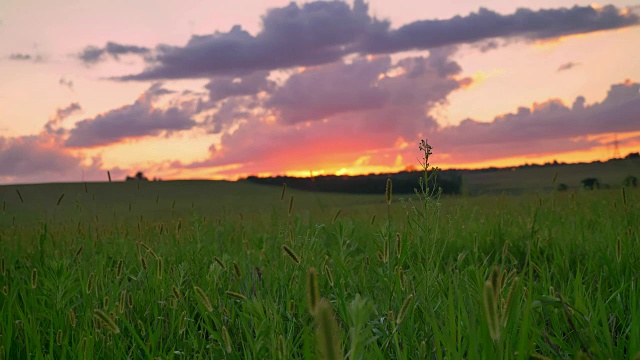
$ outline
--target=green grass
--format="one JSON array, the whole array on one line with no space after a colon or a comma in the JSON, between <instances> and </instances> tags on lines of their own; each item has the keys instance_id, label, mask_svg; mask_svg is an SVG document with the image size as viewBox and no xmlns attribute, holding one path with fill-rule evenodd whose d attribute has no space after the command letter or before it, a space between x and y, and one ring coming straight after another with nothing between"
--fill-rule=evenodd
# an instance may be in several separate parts
<instances>
[{"instance_id":1,"label":"green grass","mask_svg":"<svg viewBox=\"0 0 640 360\"><path fill-rule=\"evenodd\" d=\"M633 358L640 350L640 292L638 288L640 214L638 189L626 189L624 202L620 189L506 196L394 198L388 208L383 190L377 197L289 192L280 201L281 189L240 182L160 182L87 184L67 184L0 187L0 200L7 203L0 219L0 255L4 264L0 276L0 354L6 359L33 358L198 358L235 359L346 358L350 359L489 358ZM308 269L316 268L319 298L309 302ZM290 195L295 203L289 216Z\"/></svg>"},{"instance_id":2,"label":"green grass","mask_svg":"<svg viewBox=\"0 0 640 360\"><path fill-rule=\"evenodd\" d=\"M503 192L510 194L520 194L532 192L549 192L555 189L561 183L567 185L569 190L579 190L582 186L581 181L586 178L598 178L602 186L620 187L627 176L634 176L640 179L640 159L636 158L627 159L613 159L606 162L595 163L568 164L552 166L506 169L491 171L463 171L465 190L471 194L499 194ZM554 177L556 181L554 185L553 181Z\"/></svg>"}]
</instances>

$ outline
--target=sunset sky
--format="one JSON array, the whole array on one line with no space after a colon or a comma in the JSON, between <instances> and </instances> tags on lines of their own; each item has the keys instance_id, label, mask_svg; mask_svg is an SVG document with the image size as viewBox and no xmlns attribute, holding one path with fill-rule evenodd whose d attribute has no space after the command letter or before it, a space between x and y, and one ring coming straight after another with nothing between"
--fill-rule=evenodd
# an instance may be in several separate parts
<instances>
[{"instance_id":1,"label":"sunset sky","mask_svg":"<svg viewBox=\"0 0 640 360\"><path fill-rule=\"evenodd\" d=\"M425 137L434 148L432 163L443 168L476 168L558 160L567 162L604 160L614 156L614 140L623 156L640 150L640 8L639 0L594 3L590 1L486 1L480 6L470 1L395 0L291 2L287 1L135 0L4 0L0 2L0 184L69 181L105 181L108 169L116 180L140 170L151 177L167 179L234 179L249 175L353 174L396 171L419 164L418 141Z\"/></svg>"}]
</instances>

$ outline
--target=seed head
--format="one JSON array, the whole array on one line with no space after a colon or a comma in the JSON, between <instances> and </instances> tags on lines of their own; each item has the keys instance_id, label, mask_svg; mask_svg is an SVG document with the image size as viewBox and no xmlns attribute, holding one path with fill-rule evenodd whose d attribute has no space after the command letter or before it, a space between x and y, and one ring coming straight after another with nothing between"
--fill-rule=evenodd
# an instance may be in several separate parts
<instances>
[{"instance_id":1,"label":"seed head","mask_svg":"<svg viewBox=\"0 0 640 360\"><path fill-rule=\"evenodd\" d=\"M284 198L286 190L286 183L283 183L282 191L281 193L280 200L282 201Z\"/></svg>"},{"instance_id":2,"label":"seed head","mask_svg":"<svg viewBox=\"0 0 640 360\"><path fill-rule=\"evenodd\" d=\"M289 203L288 212L288 216L291 216L294 205L294 195L291 195Z\"/></svg>"},{"instance_id":3,"label":"seed head","mask_svg":"<svg viewBox=\"0 0 640 360\"><path fill-rule=\"evenodd\" d=\"M224 325L222 328L222 336L225 349L227 353L231 353L232 352L232 348L231 339L228 332L227 328Z\"/></svg>"},{"instance_id":4,"label":"seed head","mask_svg":"<svg viewBox=\"0 0 640 360\"><path fill-rule=\"evenodd\" d=\"M317 336L321 358L329 360L334 360L343 359L343 355L340 343L338 339L338 327L334 317L333 310L331 306L326 300L322 299L318 304L316 311Z\"/></svg>"},{"instance_id":5,"label":"seed head","mask_svg":"<svg viewBox=\"0 0 640 360\"><path fill-rule=\"evenodd\" d=\"M62 193L58 200L56 204L56 206L59 206L61 203L62 199L63 199L65 194L63 193Z\"/></svg>"},{"instance_id":6,"label":"seed head","mask_svg":"<svg viewBox=\"0 0 640 360\"><path fill-rule=\"evenodd\" d=\"M116 334L120 333L120 330L115 321L111 316L102 310L100 309L94 309L94 318L98 320L102 323L102 326L106 328L112 332L112 333Z\"/></svg>"},{"instance_id":7,"label":"seed head","mask_svg":"<svg viewBox=\"0 0 640 360\"><path fill-rule=\"evenodd\" d=\"M242 276L242 272L239 266L235 260L233 263L233 267L235 274L237 278L241 278Z\"/></svg>"},{"instance_id":8,"label":"seed head","mask_svg":"<svg viewBox=\"0 0 640 360\"><path fill-rule=\"evenodd\" d=\"M32 271L31 278L31 286L34 290L37 286L38 280L38 276L37 269L34 268Z\"/></svg>"},{"instance_id":9,"label":"seed head","mask_svg":"<svg viewBox=\"0 0 640 360\"><path fill-rule=\"evenodd\" d=\"M116 278L120 279L119 278L123 275L122 274L124 263L123 259L120 259L118 262L116 270Z\"/></svg>"},{"instance_id":10,"label":"seed head","mask_svg":"<svg viewBox=\"0 0 640 360\"><path fill-rule=\"evenodd\" d=\"M239 293L230 291L226 291L226 295L227 295L238 300L239 300L243 301L247 299L246 298L245 296Z\"/></svg>"},{"instance_id":11,"label":"seed head","mask_svg":"<svg viewBox=\"0 0 640 360\"><path fill-rule=\"evenodd\" d=\"M315 314L316 308L320 297L319 292L317 276L318 276L317 271L315 268L312 267L308 269L307 276L307 285L308 303L309 311L312 315Z\"/></svg>"},{"instance_id":12,"label":"seed head","mask_svg":"<svg viewBox=\"0 0 640 360\"><path fill-rule=\"evenodd\" d=\"M18 189L16 189L17 195L18 195L21 202L22 203L24 203L24 201L23 197L21 193Z\"/></svg>"},{"instance_id":13,"label":"seed head","mask_svg":"<svg viewBox=\"0 0 640 360\"><path fill-rule=\"evenodd\" d=\"M332 272L328 265L325 265L324 268L324 272L330 285L333 286L334 284L334 280Z\"/></svg>"},{"instance_id":14,"label":"seed head","mask_svg":"<svg viewBox=\"0 0 640 360\"><path fill-rule=\"evenodd\" d=\"M209 299L204 291L200 288L196 286L194 286L194 290L201 304L205 307L208 312L213 312L213 308Z\"/></svg>"},{"instance_id":15,"label":"seed head","mask_svg":"<svg viewBox=\"0 0 640 360\"><path fill-rule=\"evenodd\" d=\"M283 243L282 248L285 252L296 264L300 264L300 259L298 255L290 248L285 244L284 245Z\"/></svg>"},{"instance_id":16,"label":"seed head","mask_svg":"<svg viewBox=\"0 0 640 360\"><path fill-rule=\"evenodd\" d=\"M486 281L484 287L483 293L485 313L486 317L491 338L495 341L498 341L500 337L500 325L498 317L498 300L493 285L491 281Z\"/></svg>"},{"instance_id":17,"label":"seed head","mask_svg":"<svg viewBox=\"0 0 640 360\"><path fill-rule=\"evenodd\" d=\"M404 301L398 313L398 315L396 321L397 324L400 324L403 320L407 312L409 307L413 300L414 294L410 294Z\"/></svg>"},{"instance_id":18,"label":"seed head","mask_svg":"<svg viewBox=\"0 0 640 360\"><path fill-rule=\"evenodd\" d=\"M385 196L387 204L390 204L392 200L392 182L391 178L388 178L386 183L386 187Z\"/></svg>"},{"instance_id":19,"label":"seed head","mask_svg":"<svg viewBox=\"0 0 640 360\"><path fill-rule=\"evenodd\" d=\"M86 292L89 293L92 291L94 278L95 277L94 273L90 273L90 274L87 280L86 288Z\"/></svg>"},{"instance_id":20,"label":"seed head","mask_svg":"<svg viewBox=\"0 0 640 360\"><path fill-rule=\"evenodd\" d=\"M225 270L226 268L226 267L220 258L219 258L215 256L214 257L214 261L219 264L222 269Z\"/></svg>"},{"instance_id":21,"label":"seed head","mask_svg":"<svg viewBox=\"0 0 640 360\"><path fill-rule=\"evenodd\" d=\"M69 320L72 327L75 328L77 321L77 319L75 313L73 309L70 309L69 312Z\"/></svg>"}]
</instances>

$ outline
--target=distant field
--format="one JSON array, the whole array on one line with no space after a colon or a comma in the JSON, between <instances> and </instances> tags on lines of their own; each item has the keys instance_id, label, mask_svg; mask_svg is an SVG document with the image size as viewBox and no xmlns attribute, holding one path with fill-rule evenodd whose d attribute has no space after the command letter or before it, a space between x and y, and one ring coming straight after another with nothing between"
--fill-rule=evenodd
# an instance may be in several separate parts
<instances>
[{"instance_id":1,"label":"distant field","mask_svg":"<svg viewBox=\"0 0 640 360\"><path fill-rule=\"evenodd\" d=\"M463 172L465 188L471 194L492 194L504 192L514 194L520 194L530 192L551 191L560 183L567 185L570 190L581 189L581 180L588 178L598 178L601 184L613 187L620 187L627 176L634 176L640 179L640 159L619 159L601 163L579 164L572 164L552 166L506 169L494 171L467 171ZM557 173L556 184L552 183Z\"/></svg>"},{"instance_id":2,"label":"distant field","mask_svg":"<svg viewBox=\"0 0 640 360\"><path fill-rule=\"evenodd\" d=\"M353 195L286 191L281 201L282 188L239 182L171 181L163 182L63 184L1 186L0 249L0 358L199 359L340 359L483 359L632 358L640 352L640 314L638 272L640 265L640 194L639 189L527 193L523 195L433 196L392 196L389 206L385 195ZM473 181L505 186L525 181L527 176L506 178L493 175ZM586 176L575 169L559 175L559 180ZM549 171L549 184L557 169L534 169Z\"/></svg>"},{"instance_id":3,"label":"distant field","mask_svg":"<svg viewBox=\"0 0 640 360\"><path fill-rule=\"evenodd\" d=\"M130 182L96 183L45 184L0 186L0 200L5 210L0 220L0 226L10 224L15 216L17 223L28 223L44 218L53 221L64 221L72 219L92 220L97 214L101 221L118 223L124 221L137 222L140 216L158 221L190 216L193 212L209 217L235 217L242 213L253 216L270 212L282 206L280 199L282 187L276 186L266 186L253 184L247 181L232 182L222 181L162 181L160 182ZM385 202L382 196L339 194L319 194L288 189L287 196L295 195L295 206L303 206L306 216L310 216L342 207L356 210L361 207L376 204L381 205ZM285 201L288 206L289 197ZM22 202L18 193L22 195Z\"/></svg>"}]
</instances>

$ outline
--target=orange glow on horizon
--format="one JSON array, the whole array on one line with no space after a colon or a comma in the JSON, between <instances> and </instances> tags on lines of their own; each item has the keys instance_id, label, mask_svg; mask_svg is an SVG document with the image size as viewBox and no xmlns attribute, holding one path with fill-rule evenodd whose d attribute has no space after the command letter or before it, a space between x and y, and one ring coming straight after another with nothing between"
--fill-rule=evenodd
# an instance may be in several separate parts
<instances>
[{"instance_id":1,"label":"orange glow on horizon","mask_svg":"<svg viewBox=\"0 0 640 360\"><path fill-rule=\"evenodd\" d=\"M379 163L370 155L363 155L348 163L338 158L329 159L319 162L309 161L310 166L305 169L292 164L288 166L277 159L272 159L274 170L253 172L245 170L243 164L231 164L212 168L192 169L167 169L163 171L159 169L157 174L151 174L167 180L186 179L195 179L236 180L250 176L258 176L262 177L277 176L309 177L327 175L347 176L390 173L419 168L417 161L419 155L417 150L414 158L398 153L394 155L387 153L391 158L383 163ZM616 135L604 134L591 137L589 139L599 139L600 145L588 150L531 156L527 155L473 162L452 162L447 160L448 155L435 153L430 164L444 170L451 169L478 169L490 167L513 167L527 164L541 164L555 161L567 163L605 161L613 157L613 144L614 138L625 144L619 144L619 153L623 157L629 153L639 151L640 147L639 132ZM281 169L274 168L281 165Z\"/></svg>"}]
</instances>

